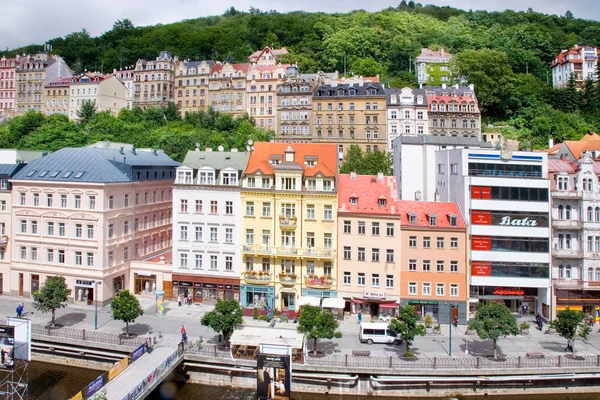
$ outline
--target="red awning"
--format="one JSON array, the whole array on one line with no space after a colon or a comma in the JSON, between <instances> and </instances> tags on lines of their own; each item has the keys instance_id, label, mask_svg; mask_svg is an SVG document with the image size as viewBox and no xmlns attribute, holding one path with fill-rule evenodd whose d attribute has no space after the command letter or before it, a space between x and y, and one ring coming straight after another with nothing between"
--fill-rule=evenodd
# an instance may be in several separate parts
<instances>
[{"instance_id":1,"label":"red awning","mask_svg":"<svg viewBox=\"0 0 600 400\"><path fill-rule=\"evenodd\" d=\"M395 303L382 303L378 306L381 308L388 308L392 309L397 307L398 305L398 304L394 302Z\"/></svg>"},{"instance_id":2,"label":"red awning","mask_svg":"<svg viewBox=\"0 0 600 400\"><path fill-rule=\"evenodd\" d=\"M366 304L366 301L360 299L354 298L350 301L352 301L352 303L357 304Z\"/></svg>"}]
</instances>

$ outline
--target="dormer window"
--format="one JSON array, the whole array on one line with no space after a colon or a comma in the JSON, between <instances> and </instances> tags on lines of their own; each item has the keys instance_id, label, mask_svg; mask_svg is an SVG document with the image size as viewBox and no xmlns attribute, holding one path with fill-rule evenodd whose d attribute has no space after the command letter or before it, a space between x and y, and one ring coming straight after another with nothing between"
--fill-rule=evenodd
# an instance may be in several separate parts
<instances>
[{"instance_id":1,"label":"dormer window","mask_svg":"<svg viewBox=\"0 0 600 400\"><path fill-rule=\"evenodd\" d=\"M384 198L379 198L378 201L378 205L381 207L385 207L387 203L387 200Z\"/></svg>"},{"instance_id":2,"label":"dormer window","mask_svg":"<svg viewBox=\"0 0 600 400\"><path fill-rule=\"evenodd\" d=\"M350 197L350 204L353 205L357 205L358 203L358 197L352 196L354 197Z\"/></svg>"},{"instance_id":3,"label":"dormer window","mask_svg":"<svg viewBox=\"0 0 600 400\"><path fill-rule=\"evenodd\" d=\"M453 214L450 214L449 217L450 226L457 226L457 216Z\"/></svg>"},{"instance_id":4,"label":"dormer window","mask_svg":"<svg viewBox=\"0 0 600 400\"><path fill-rule=\"evenodd\" d=\"M214 184L214 172L212 171L203 171L199 172L199 184L210 184L210 185Z\"/></svg>"},{"instance_id":5,"label":"dormer window","mask_svg":"<svg viewBox=\"0 0 600 400\"><path fill-rule=\"evenodd\" d=\"M221 175L221 184L224 185L237 185L237 172L223 172Z\"/></svg>"},{"instance_id":6,"label":"dormer window","mask_svg":"<svg viewBox=\"0 0 600 400\"><path fill-rule=\"evenodd\" d=\"M247 180L247 187L252 188L256 187L255 186L255 177L248 177Z\"/></svg>"},{"instance_id":7,"label":"dormer window","mask_svg":"<svg viewBox=\"0 0 600 400\"><path fill-rule=\"evenodd\" d=\"M409 224L412 225L416 225L417 221L417 214L415 213L409 213L408 218Z\"/></svg>"},{"instance_id":8,"label":"dormer window","mask_svg":"<svg viewBox=\"0 0 600 400\"><path fill-rule=\"evenodd\" d=\"M433 214L429 214L429 225L432 226L436 226L437 224L437 215Z\"/></svg>"},{"instance_id":9,"label":"dormer window","mask_svg":"<svg viewBox=\"0 0 600 400\"><path fill-rule=\"evenodd\" d=\"M371 89L367 89L366 92L367 95L375 95L377 94L377 90L372 88Z\"/></svg>"}]
</instances>

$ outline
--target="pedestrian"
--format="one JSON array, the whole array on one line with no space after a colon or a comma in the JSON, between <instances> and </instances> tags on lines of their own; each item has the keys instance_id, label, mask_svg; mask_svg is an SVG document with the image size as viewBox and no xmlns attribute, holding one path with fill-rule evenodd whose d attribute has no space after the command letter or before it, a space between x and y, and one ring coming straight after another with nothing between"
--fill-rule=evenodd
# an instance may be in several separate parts
<instances>
[{"instance_id":1,"label":"pedestrian","mask_svg":"<svg viewBox=\"0 0 600 400\"><path fill-rule=\"evenodd\" d=\"M542 331L543 327L543 321L541 315L538 313L535 320L537 325L538 330Z\"/></svg>"},{"instance_id":2,"label":"pedestrian","mask_svg":"<svg viewBox=\"0 0 600 400\"><path fill-rule=\"evenodd\" d=\"M181 295L178 295L177 299L178 305L179 306L183 305L182 304L182 300Z\"/></svg>"},{"instance_id":3,"label":"pedestrian","mask_svg":"<svg viewBox=\"0 0 600 400\"><path fill-rule=\"evenodd\" d=\"M362 321L362 312L363 311L359 310L357 316L357 317L358 322L356 323L360 324Z\"/></svg>"},{"instance_id":4,"label":"pedestrian","mask_svg":"<svg viewBox=\"0 0 600 400\"><path fill-rule=\"evenodd\" d=\"M455 328L459 327L458 326L458 321L459 323L458 316L456 316L454 317L452 322Z\"/></svg>"},{"instance_id":5,"label":"pedestrian","mask_svg":"<svg viewBox=\"0 0 600 400\"><path fill-rule=\"evenodd\" d=\"M186 330L184 326L182 324L180 333L181 331L182 343L183 341L186 345L187 343L187 335Z\"/></svg>"},{"instance_id":6,"label":"pedestrian","mask_svg":"<svg viewBox=\"0 0 600 400\"><path fill-rule=\"evenodd\" d=\"M193 296L191 292L189 293L188 294L188 305L191 305L193 302Z\"/></svg>"},{"instance_id":7,"label":"pedestrian","mask_svg":"<svg viewBox=\"0 0 600 400\"><path fill-rule=\"evenodd\" d=\"M16 308L17 317L20 318L22 317L23 309L24 308L22 304L24 303L20 303Z\"/></svg>"}]
</instances>

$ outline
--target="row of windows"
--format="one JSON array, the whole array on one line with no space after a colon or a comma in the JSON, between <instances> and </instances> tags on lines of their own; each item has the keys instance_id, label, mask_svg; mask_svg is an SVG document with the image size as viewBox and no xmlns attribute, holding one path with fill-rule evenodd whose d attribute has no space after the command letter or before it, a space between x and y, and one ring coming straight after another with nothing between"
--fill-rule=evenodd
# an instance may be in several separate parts
<instances>
[{"instance_id":1,"label":"row of windows","mask_svg":"<svg viewBox=\"0 0 600 400\"><path fill-rule=\"evenodd\" d=\"M431 244L432 238L427 236L422 238L422 247L426 249L431 248ZM436 237L436 245L437 249L443 249L445 246L445 237ZM409 236L409 248L417 248L417 236ZM450 238L450 249L458 249L458 238Z\"/></svg>"},{"instance_id":2,"label":"row of windows","mask_svg":"<svg viewBox=\"0 0 600 400\"><path fill-rule=\"evenodd\" d=\"M296 211L295 204L291 203L283 203L281 206L281 216L287 218L296 218ZM255 217L255 203L251 201L246 202L245 216L250 217ZM315 205L308 204L306 207L306 213L304 218L308 220L315 220ZM333 220L333 206L329 205L325 205L323 211L323 220ZM262 202L262 217L271 217L271 203ZM326 181L322 182L325 184Z\"/></svg>"},{"instance_id":3,"label":"row of windows","mask_svg":"<svg viewBox=\"0 0 600 400\"><path fill-rule=\"evenodd\" d=\"M380 262L380 248L371 248L371 262ZM385 260L387 263L391 263L395 262L395 256L394 249L386 249ZM357 247L357 261L366 261L366 248L362 247ZM352 250L350 246L344 246L343 253L343 258L346 260L352 260Z\"/></svg>"},{"instance_id":4,"label":"row of windows","mask_svg":"<svg viewBox=\"0 0 600 400\"><path fill-rule=\"evenodd\" d=\"M371 235L376 236L380 235L380 222L371 222ZM393 237L395 233L395 223L386 223L386 229L385 234L389 237ZM352 221L344 220L343 223L343 234L352 234ZM366 223L363 221L358 221L357 226L358 229L357 232L360 235L366 235ZM351 204L357 204L352 202L353 199L359 200L356 198L351 198Z\"/></svg>"},{"instance_id":5,"label":"row of windows","mask_svg":"<svg viewBox=\"0 0 600 400\"><path fill-rule=\"evenodd\" d=\"M60 249L46 249L46 263L53 263L64 264L68 262L78 266L84 266L94 267L94 252L89 252L75 251L71 252L73 258L69 261L67 261L66 250ZM37 247L33 247L19 246L19 260L41 261L45 260L40 259L40 255Z\"/></svg>"},{"instance_id":6,"label":"row of windows","mask_svg":"<svg viewBox=\"0 0 600 400\"><path fill-rule=\"evenodd\" d=\"M118 208L122 203L122 207L129 207L133 205L146 204L150 204L150 195L152 195L152 203L170 201L171 197L171 188L168 192L164 190L160 191L160 195L157 191L151 192L138 193L135 193L135 203L132 203L130 194L124 194L121 202L120 196L110 195L107 198L107 203L108 209L113 209ZM54 199L58 197L58 202L57 206L61 208L69 208L68 194L61 194L57 196L48 192L45 196L45 206L50 207L54 207ZM73 195L71 201L71 208L82 209L83 195ZM87 208L90 210L96 210L96 195L89 195L87 198ZM19 192L19 206L27 206L27 193L23 192ZM32 193L32 205L36 207L40 205L40 193ZM39 176L45 176L44 172L48 173L48 171L42 171ZM53 172L49 177L54 177L55 172ZM165 194L169 195L166 198ZM143 198L143 204L141 202Z\"/></svg>"},{"instance_id":7,"label":"row of windows","mask_svg":"<svg viewBox=\"0 0 600 400\"><path fill-rule=\"evenodd\" d=\"M400 113L396 110L390 110L390 118L393 119L398 119L398 115L402 115L402 113ZM403 114L404 114L404 119L411 119L412 117L412 112L409 110L405 110ZM424 118L424 112L422 111L417 111L416 114L418 120L423 120Z\"/></svg>"},{"instance_id":8,"label":"row of windows","mask_svg":"<svg viewBox=\"0 0 600 400\"><path fill-rule=\"evenodd\" d=\"M432 262L431 260L421 260L421 270L424 272L432 272L431 268ZM436 260L436 267L435 272L446 272L446 261L442 260ZM418 261L415 259L409 259L408 264L408 270L416 272L417 270ZM450 261L450 272L454 273L458 273L458 265L459 267L458 261Z\"/></svg>"},{"instance_id":9,"label":"row of windows","mask_svg":"<svg viewBox=\"0 0 600 400\"><path fill-rule=\"evenodd\" d=\"M94 239L94 225L89 224L85 225L78 223L69 228L73 230L73 235L69 235L70 237L81 238ZM67 236L66 231L67 227L65 222L46 222L46 234L49 236L60 236L62 237ZM38 220L19 220L19 232L22 234L38 234Z\"/></svg>"},{"instance_id":10,"label":"row of windows","mask_svg":"<svg viewBox=\"0 0 600 400\"><path fill-rule=\"evenodd\" d=\"M292 259L282 259L280 266L280 273L293 274L296 272L295 268L296 260ZM305 261L305 271L308 276L315 274L316 270L315 269L316 265L314 260ZM260 271L264 273L270 274L271 270L271 259L267 258L262 258L262 266ZM332 262L327 261L323 263L322 268L323 276L329 277L332 276ZM254 257L246 257L246 272L250 272L254 271Z\"/></svg>"},{"instance_id":11,"label":"row of windows","mask_svg":"<svg viewBox=\"0 0 600 400\"><path fill-rule=\"evenodd\" d=\"M382 286L381 279L384 277L377 273L371 273L370 276L370 286L374 288L378 288ZM394 289L394 276L387 274L385 277L385 288L390 289ZM356 277L357 281L357 286L366 286L366 273L359 272ZM343 277L343 285L352 285L352 273L344 270Z\"/></svg>"},{"instance_id":12,"label":"row of windows","mask_svg":"<svg viewBox=\"0 0 600 400\"><path fill-rule=\"evenodd\" d=\"M569 265L564 266L559 264L558 271L558 279L570 279L574 277L572 273L578 271L578 267L572 267ZM589 267L587 270L587 281L600 281L600 268L595 268Z\"/></svg>"},{"instance_id":13,"label":"row of windows","mask_svg":"<svg viewBox=\"0 0 600 400\"><path fill-rule=\"evenodd\" d=\"M472 186L471 191L472 199L479 200L479 199L490 200L531 201L542 202L548 202L548 189L540 188L496 187L488 187Z\"/></svg>"},{"instance_id":14,"label":"row of windows","mask_svg":"<svg viewBox=\"0 0 600 400\"><path fill-rule=\"evenodd\" d=\"M180 253L180 268L187 268L202 269L204 268L203 261L204 259L203 254L192 254L193 258L186 252L182 252L184 253ZM210 270L218 270L218 265L219 263L217 255L209 255L209 264L208 266ZM224 269L226 271L233 271L233 255L227 255L223 257L225 262Z\"/></svg>"},{"instance_id":15,"label":"row of windows","mask_svg":"<svg viewBox=\"0 0 600 400\"><path fill-rule=\"evenodd\" d=\"M366 102L365 105L365 110L379 110L379 107L377 102ZM316 109L317 111L321 111L325 110L323 107L321 103L316 103ZM333 111L333 103L327 103L326 105L326 110L328 111ZM339 112L344 110L343 105L343 103L338 103L336 108ZM351 110L355 110L355 106L354 102L350 102L349 105L348 110L353 111Z\"/></svg>"},{"instance_id":16,"label":"row of windows","mask_svg":"<svg viewBox=\"0 0 600 400\"><path fill-rule=\"evenodd\" d=\"M523 263L501 262L491 262L491 277L509 277L532 278L549 278L549 268L548 264L540 263Z\"/></svg>"},{"instance_id":17,"label":"row of windows","mask_svg":"<svg viewBox=\"0 0 600 400\"><path fill-rule=\"evenodd\" d=\"M165 225L171 223L171 211L166 212L168 213L152 214L152 218L150 221L150 215L141 216L134 219L133 231L137 232L138 231L153 228L161 225ZM125 235L132 232L130 223L129 219L122 222L122 227L121 234ZM108 237L111 238L119 234L115 228L115 223L108 224Z\"/></svg>"},{"instance_id":18,"label":"row of windows","mask_svg":"<svg viewBox=\"0 0 600 400\"><path fill-rule=\"evenodd\" d=\"M447 283L436 283L435 288L436 292L435 292L434 296L447 296L446 291ZM433 286L432 283L421 283L421 296L433 296L431 291ZM416 296L419 295L418 290L418 282L408 282L408 294ZM450 297L459 297L459 284L450 284Z\"/></svg>"},{"instance_id":19,"label":"row of windows","mask_svg":"<svg viewBox=\"0 0 600 400\"><path fill-rule=\"evenodd\" d=\"M211 214L219 214L219 204L217 200L210 200L210 209L205 211ZM204 204L203 200L195 200L193 212L200 214L204 213ZM234 212L233 201L225 201L224 214L227 215L233 215ZM180 212L185 213L189 213L188 200L186 199L180 199Z\"/></svg>"},{"instance_id":20,"label":"row of windows","mask_svg":"<svg viewBox=\"0 0 600 400\"><path fill-rule=\"evenodd\" d=\"M185 241L192 240L198 242L204 242L204 226L196 226L190 227L186 225L180 225L179 234L179 240ZM219 232L218 227L209 227L209 241L214 243L219 241ZM225 243L233 243L233 228L227 227L225 229ZM193 227L193 235L192 237L192 229Z\"/></svg>"},{"instance_id":21,"label":"row of windows","mask_svg":"<svg viewBox=\"0 0 600 400\"><path fill-rule=\"evenodd\" d=\"M445 119L441 119L433 118L431 120L431 125L434 129L438 127L443 128L447 127L447 124ZM473 129L477 128L477 125L476 120L470 120L470 124L469 125L469 121L465 119L466 120L462 120L462 128L465 129L469 128ZM458 121L455 119L451 119L449 127L454 128L458 128Z\"/></svg>"},{"instance_id":22,"label":"row of windows","mask_svg":"<svg viewBox=\"0 0 600 400\"><path fill-rule=\"evenodd\" d=\"M288 247L296 247L296 235L294 231L281 231L280 235L281 237L281 246ZM328 249L333 249L333 238L332 233L323 233L323 248ZM262 230L261 245L267 247L271 245L271 230ZM316 237L314 232L306 232L306 246L309 248L316 248ZM255 243L254 236L255 236L254 229L246 229L245 240L245 245L252 245Z\"/></svg>"}]
</instances>

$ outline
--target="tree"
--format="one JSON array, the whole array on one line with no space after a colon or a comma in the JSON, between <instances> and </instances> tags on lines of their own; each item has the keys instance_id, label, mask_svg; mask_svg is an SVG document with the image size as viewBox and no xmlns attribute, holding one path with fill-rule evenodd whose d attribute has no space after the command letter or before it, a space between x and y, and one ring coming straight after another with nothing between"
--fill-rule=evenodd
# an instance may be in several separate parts
<instances>
[{"instance_id":1,"label":"tree","mask_svg":"<svg viewBox=\"0 0 600 400\"><path fill-rule=\"evenodd\" d=\"M350 145L349 149L344 158L341 166L340 167L340 173L347 174L351 172L357 172L362 169L363 157L363 153L361 149L358 145Z\"/></svg>"},{"instance_id":2,"label":"tree","mask_svg":"<svg viewBox=\"0 0 600 400\"><path fill-rule=\"evenodd\" d=\"M399 317L391 320L389 327L390 330L398 334L405 344L405 357L412 356L409 350L416 336L424 336L426 332L425 327L418 322L420 318L413 305L407 305L403 307L399 307Z\"/></svg>"},{"instance_id":3,"label":"tree","mask_svg":"<svg viewBox=\"0 0 600 400\"><path fill-rule=\"evenodd\" d=\"M129 336L129 322L135 322L135 319L143 315L144 311L141 307L138 299L127 290L122 290L111 300L111 308L114 320L118 320L126 323L126 336Z\"/></svg>"},{"instance_id":4,"label":"tree","mask_svg":"<svg viewBox=\"0 0 600 400\"><path fill-rule=\"evenodd\" d=\"M243 321L242 315L243 313L239 303L235 300L223 300L218 298L214 309L203 316L200 322L202 326L206 326L211 328L218 333L223 335L224 340L228 340L237 325L240 325Z\"/></svg>"},{"instance_id":5,"label":"tree","mask_svg":"<svg viewBox=\"0 0 600 400\"><path fill-rule=\"evenodd\" d=\"M481 339L491 339L493 344L494 358L497 359L497 341L500 337L504 337L510 335L516 336L519 332L516 320L506 305L497 303L483 304L485 303L478 303L475 319L469 324L477 333Z\"/></svg>"},{"instance_id":6,"label":"tree","mask_svg":"<svg viewBox=\"0 0 600 400\"><path fill-rule=\"evenodd\" d=\"M86 99L82 101L80 108L77 111L77 115L81 124L85 125L97 114L97 109L96 102L91 100Z\"/></svg>"},{"instance_id":7,"label":"tree","mask_svg":"<svg viewBox=\"0 0 600 400\"><path fill-rule=\"evenodd\" d=\"M55 312L57 309L67 307L68 296L71 294L72 290L67 287L64 276L53 276L46 280L46 281L39 290L33 293L33 307L43 313L52 312L51 328L55 326Z\"/></svg>"},{"instance_id":8,"label":"tree","mask_svg":"<svg viewBox=\"0 0 600 400\"><path fill-rule=\"evenodd\" d=\"M342 333L336 329L339 327L339 323L336 321L332 312L321 310L321 308L317 306L312 306L306 305L302 307L299 317L297 330L302 333L306 333L308 339L313 339L313 352L317 354L317 343L318 339L325 339L342 338Z\"/></svg>"},{"instance_id":9,"label":"tree","mask_svg":"<svg viewBox=\"0 0 600 400\"><path fill-rule=\"evenodd\" d=\"M340 173L347 174L351 172L355 172L362 175L376 175L380 172L382 172L386 175L392 175L392 166L393 166L391 154L387 152L378 151L363 153L359 146L355 145L351 145L340 168Z\"/></svg>"},{"instance_id":10,"label":"tree","mask_svg":"<svg viewBox=\"0 0 600 400\"><path fill-rule=\"evenodd\" d=\"M551 322L551 326L556 329L560 336L567 339L567 351L574 352L574 346L575 340L578 336L586 339L591 331L591 329L585 322L585 314L580 310L572 310L568 307L564 310L562 310L557 313L557 319Z\"/></svg>"}]
</instances>

